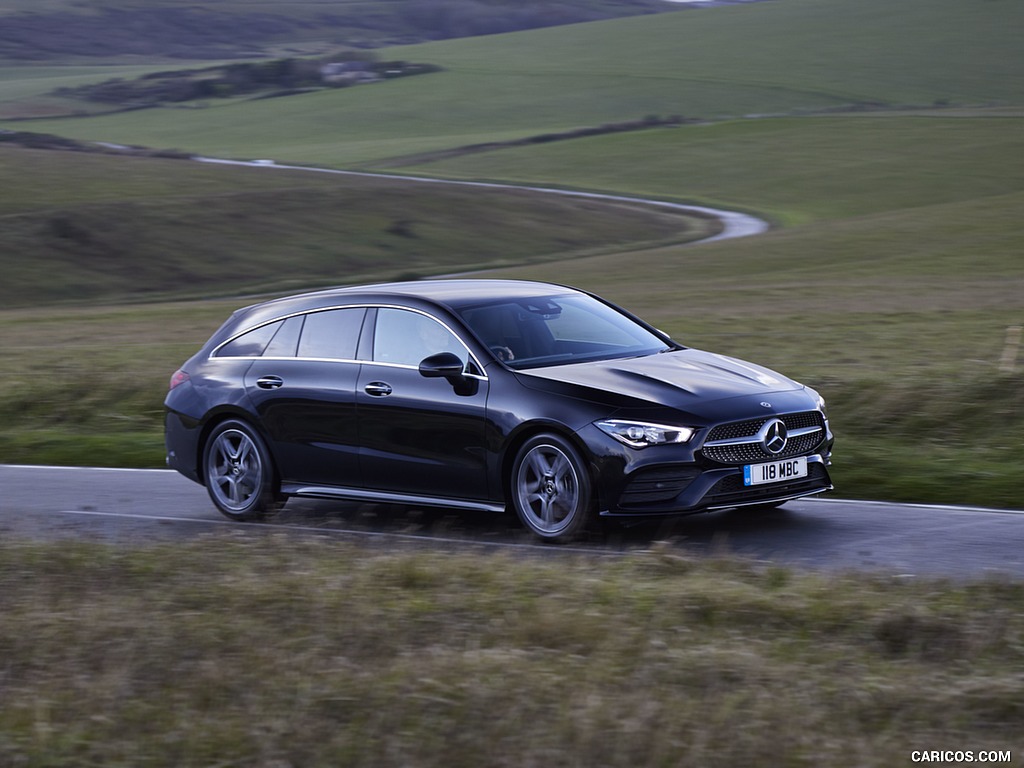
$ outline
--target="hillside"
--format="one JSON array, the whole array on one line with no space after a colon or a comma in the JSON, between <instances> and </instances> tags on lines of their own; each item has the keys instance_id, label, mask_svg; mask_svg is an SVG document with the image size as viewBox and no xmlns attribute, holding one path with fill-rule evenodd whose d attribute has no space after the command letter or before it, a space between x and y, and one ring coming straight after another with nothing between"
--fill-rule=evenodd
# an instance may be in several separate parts
<instances>
[{"instance_id":1,"label":"hillside","mask_svg":"<svg viewBox=\"0 0 1024 768\"><path fill-rule=\"evenodd\" d=\"M386 56L442 67L443 72L378 85L283 99L207 104L206 108L152 109L112 116L29 123L30 129L76 137L234 157L259 157L337 167L374 164L396 157L656 116L677 116L708 121L741 117L910 109L987 109L1024 106L1024 62L1016 32L1024 23L1024 4L998 1L974 4L953 0L908 0L896 8L881 0L858 2L789 0L747 4L388 49ZM18 70L0 84L0 115L14 98L24 102L35 86L38 98L58 84L38 71Z\"/></svg>"},{"instance_id":2,"label":"hillside","mask_svg":"<svg viewBox=\"0 0 1024 768\"><path fill-rule=\"evenodd\" d=\"M134 57L153 59L218 59L274 55L282 49L315 50L328 46L376 47L391 44L489 34L596 20L625 15L666 12L677 8L660 0L559 0L550 3L537 0L414 0L370 2L366 0L289 0L271 3L230 0L205 6L181 0L147 0L141 3L112 0L51 0L44 4L31 0L9 0L0 11L0 59L37 62L107 60Z\"/></svg>"},{"instance_id":3,"label":"hillside","mask_svg":"<svg viewBox=\"0 0 1024 768\"><path fill-rule=\"evenodd\" d=\"M337 177L257 167L225 168L174 159L81 151L28 149L0 141L0 178L31 179L30 184L0 186L0 273L0 304L7 308L44 305L59 302L85 303L294 290L317 285L414 276L592 255L629 247L684 242L716 232L716 221L642 207L566 198L550 199L510 191L439 187L424 195L423 184L358 177Z\"/></svg>"}]
</instances>

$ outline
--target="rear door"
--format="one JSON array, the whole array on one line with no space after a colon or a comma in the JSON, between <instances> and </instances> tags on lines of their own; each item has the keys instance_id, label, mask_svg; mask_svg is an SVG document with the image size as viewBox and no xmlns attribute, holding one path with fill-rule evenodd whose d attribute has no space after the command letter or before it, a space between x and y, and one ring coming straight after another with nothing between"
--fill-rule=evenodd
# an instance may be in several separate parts
<instances>
[{"instance_id":1,"label":"rear door","mask_svg":"<svg viewBox=\"0 0 1024 768\"><path fill-rule=\"evenodd\" d=\"M246 391L260 417L283 481L353 487L360 485L355 393L360 367L356 352L366 310L361 307L323 310L289 318L264 352L252 365L245 376Z\"/></svg>"}]
</instances>

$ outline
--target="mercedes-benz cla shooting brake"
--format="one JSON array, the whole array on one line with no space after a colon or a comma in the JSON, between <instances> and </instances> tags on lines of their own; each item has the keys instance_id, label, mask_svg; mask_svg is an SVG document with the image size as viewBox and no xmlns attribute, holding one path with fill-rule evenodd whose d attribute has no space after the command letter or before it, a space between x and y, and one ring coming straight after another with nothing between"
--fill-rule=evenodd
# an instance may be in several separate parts
<instances>
[{"instance_id":1,"label":"mercedes-benz cla shooting brake","mask_svg":"<svg viewBox=\"0 0 1024 768\"><path fill-rule=\"evenodd\" d=\"M833 439L822 398L814 391L764 367L684 346L620 308L587 292L545 283L495 280L435 280L327 290L270 301L237 311L172 378L165 404L168 465L207 488L215 507L234 520L258 519L292 496L343 499L493 511L513 510L528 529L546 540L571 539L598 515L635 519L753 505L765 508L832 488L828 470Z\"/></svg>"}]
</instances>

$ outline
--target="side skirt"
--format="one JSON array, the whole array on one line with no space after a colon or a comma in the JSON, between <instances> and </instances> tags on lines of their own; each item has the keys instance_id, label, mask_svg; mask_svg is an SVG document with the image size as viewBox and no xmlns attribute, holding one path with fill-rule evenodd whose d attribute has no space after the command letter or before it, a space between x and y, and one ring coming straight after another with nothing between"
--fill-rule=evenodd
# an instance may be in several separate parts
<instances>
[{"instance_id":1,"label":"side skirt","mask_svg":"<svg viewBox=\"0 0 1024 768\"><path fill-rule=\"evenodd\" d=\"M338 499L384 503L390 503L411 506L423 506L491 512L505 512L505 506L494 502L403 494L330 486L315 486L299 484L282 484L281 493L288 496L329 499Z\"/></svg>"}]
</instances>

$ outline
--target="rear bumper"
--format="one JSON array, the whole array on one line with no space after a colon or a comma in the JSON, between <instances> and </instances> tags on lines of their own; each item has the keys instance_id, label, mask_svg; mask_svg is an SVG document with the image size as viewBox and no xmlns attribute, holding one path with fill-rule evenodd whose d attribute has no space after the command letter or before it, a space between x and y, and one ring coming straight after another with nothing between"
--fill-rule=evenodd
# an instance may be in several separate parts
<instances>
[{"instance_id":1,"label":"rear bumper","mask_svg":"<svg viewBox=\"0 0 1024 768\"><path fill-rule=\"evenodd\" d=\"M199 459L197 455L197 447L199 443L199 422L168 409L165 413L165 438L166 462L168 467L175 470L196 483L203 484L199 471Z\"/></svg>"}]
</instances>

